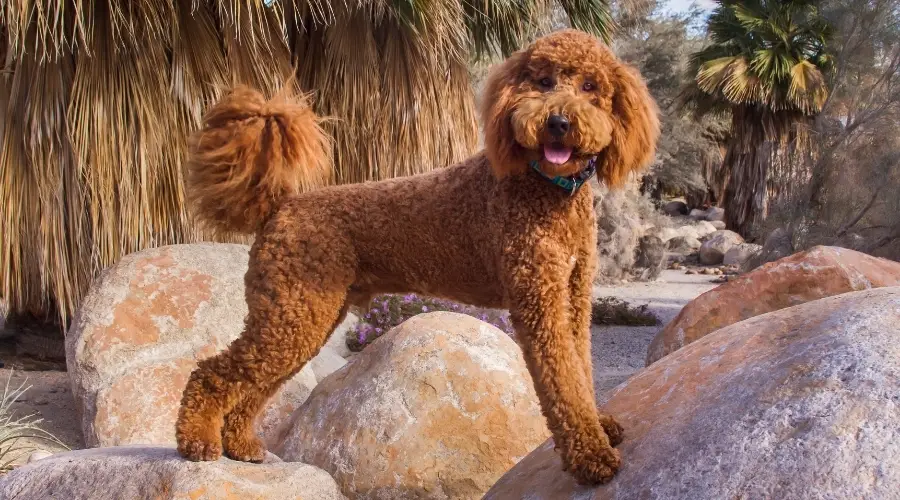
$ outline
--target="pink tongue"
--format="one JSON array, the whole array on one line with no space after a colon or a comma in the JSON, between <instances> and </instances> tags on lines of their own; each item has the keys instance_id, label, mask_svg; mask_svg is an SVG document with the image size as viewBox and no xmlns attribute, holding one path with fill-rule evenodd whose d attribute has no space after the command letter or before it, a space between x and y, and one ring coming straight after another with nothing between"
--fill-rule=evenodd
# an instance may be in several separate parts
<instances>
[{"instance_id":1,"label":"pink tongue","mask_svg":"<svg viewBox=\"0 0 900 500\"><path fill-rule=\"evenodd\" d=\"M544 145L544 157L550 162L556 164L563 164L568 161L572 153L572 149L568 147L555 147L551 145Z\"/></svg>"}]
</instances>

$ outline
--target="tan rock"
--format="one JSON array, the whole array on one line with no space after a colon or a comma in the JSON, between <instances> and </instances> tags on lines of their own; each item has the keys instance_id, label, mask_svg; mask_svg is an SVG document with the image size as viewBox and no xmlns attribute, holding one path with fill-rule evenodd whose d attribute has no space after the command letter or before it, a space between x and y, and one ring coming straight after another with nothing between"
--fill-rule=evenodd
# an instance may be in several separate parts
<instances>
[{"instance_id":1,"label":"tan rock","mask_svg":"<svg viewBox=\"0 0 900 500\"><path fill-rule=\"evenodd\" d=\"M693 209L689 211L689 216L691 219L698 220L706 220L707 216L707 211L699 209Z\"/></svg>"},{"instance_id":2,"label":"tan rock","mask_svg":"<svg viewBox=\"0 0 900 500\"><path fill-rule=\"evenodd\" d=\"M247 266L248 250L247 246L226 244L191 244L151 249L127 256L97 279L83 303L66 337L67 364L75 398L81 417L85 443L89 446L115 446L125 444L173 444L175 419L184 386L197 361L221 351L241 333L246 312L243 278ZM316 382L311 369L304 369L272 399L258 423L268 443L278 428L308 396Z\"/></svg>"},{"instance_id":3,"label":"tan rock","mask_svg":"<svg viewBox=\"0 0 900 500\"><path fill-rule=\"evenodd\" d=\"M609 484L595 488L579 487L562 469L551 439L511 469L485 496L484 500L617 499L839 499L852 498L897 499L900 493L900 335L900 286L852 293L823 299L764 315L729 326L639 372L616 389L605 407L625 427L625 441L619 445L623 467Z\"/></svg>"},{"instance_id":4,"label":"tan rock","mask_svg":"<svg viewBox=\"0 0 900 500\"><path fill-rule=\"evenodd\" d=\"M236 462L224 458L214 462L191 462L181 459L173 448L128 446L123 447L82 450L54 455L15 470L0 479L0 499L50 500L55 499L78 500L104 500L143 499L174 500L223 499L259 500L280 499L333 500L344 499L333 479L320 469L300 463L284 463L271 456L268 463L259 465Z\"/></svg>"},{"instance_id":5,"label":"tan rock","mask_svg":"<svg viewBox=\"0 0 900 500\"><path fill-rule=\"evenodd\" d=\"M356 326L360 319L353 313L348 313L345 319L335 330L329 338L325 346L329 348L344 359L351 357L352 353L347 345L347 339L348 331Z\"/></svg>"},{"instance_id":6,"label":"tan rock","mask_svg":"<svg viewBox=\"0 0 900 500\"><path fill-rule=\"evenodd\" d=\"M686 238L700 240L702 237L701 232L696 225L685 225L677 228L678 235Z\"/></svg>"},{"instance_id":7,"label":"tan rock","mask_svg":"<svg viewBox=\"0 0 900 500\"><path fill-rule=\"evenodd\" d=\"M667 242L672 239L681 236L682 234L680 230L675 228L665 227L660 229L656 232L657 236L664 242Z\"/></svg>"},{"instance_id":8,"label":"tan rock","mask_svg":"<svg viewBox=\"0 0 900 500\"><path fill-rule=\"evenodd\" d=\"M687 253L691 253L699 249L702 244L697 238L679 236L674 238L673 238L667 242L667 247L670 251Z\"/></svg>"},{"instance_id":9,"label":"tan rock","mask_svg":"<svg viewBox=\"0 0 900 500\"><path fill-rule=\"evenodd\" d=\"M291 431L274 451L284 459L312 464L330 472L348 497L387 499L424 498L478 498L510 467L549 435L518 345L499 329L469 316L445 312L415 316L381 337L355 358L352 363L322 381L302 408L297 410Z\"/></svg>"},{"instance_id":10,"label":"tan rock","mask_svg":"<svg viewBox=\"0 0 900 500\"><path fill-rule=\"evenodd\" d=\"M750 243L742 243L731 248L725 253L722 263L727 266L741 266L749 260L761 252L763 246Z\"/></svg>"},{"instance_id":11,"label":"tan rock","mask_svg":"<svg viewBox=\"0 0 900 500\"><path fill-rule=\"evenodd\" d=\"M724 209L717 207L710 207L706 213L706 220L712 222L724 222L725 214Z\"/></svg>"},{"instance_id":12,"label":"tan rock","mask_svg":"<svg viewBox=\"0 0 900 500\"><path fill-rule=\"evenodd\" d=\"M722 264L726 253L732 248L744 242L743 238L738 234L732 231L726 230L718 230L708 235L706 240L704 241L699 250L699 256L701 264L708 265L715 265Z\"/></svg>"},{"instance_id":13,"label":"tan rock","mask_svg":"<svg viewBox=\"0 0 900 500\"><path fill-rule=\"evenodd\" d=\"M332 373L338 370L348 363L346 360L329 347L325 346L321 350L310 362L309 366L314 375L316 384Z\"/></svg>"},{"instance_id":14,"label":"tan rock","mask_svg":"<svg viewBox=\"0 0 900 500\"><path fill-rule=\"evenodd\" d=\"M687 205L682 201L678 200L674 200L667 203L663 206L663 211L666 215L673 216L687 215L689 213Z\"/></svg>"},{"instance_id":15,"label":"tan rock","mask_svg":"<svg viewBox=\"0 0 900 500\"><path fill-rule=\"evenodd\" d=\"M698 221L693 227L698 235L698 239L701 239L717 231L717 229L711 222L705 221Z\"/></svg>"},{"instance_id":16,"label":"tan rock","mask_svg":"<svg viewBox=\"0 0 900 500\"><path fill-rule=\"evenodd\" d=\"M870 288L900 285L900 263L877 258L847 249L820 246L768 264L701 295L688 304L653 340L648 350L647 365L718 329L757 315L833 295Z\"/></svg>"}]
</instances>

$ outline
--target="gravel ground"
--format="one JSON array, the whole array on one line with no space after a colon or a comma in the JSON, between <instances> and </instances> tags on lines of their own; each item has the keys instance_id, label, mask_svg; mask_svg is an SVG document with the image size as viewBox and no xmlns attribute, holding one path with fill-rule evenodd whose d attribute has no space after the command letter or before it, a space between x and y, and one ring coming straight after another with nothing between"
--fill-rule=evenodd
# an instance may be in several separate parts
<instances>
[{"instance_id":1,"label":"gravel ground","mask_svg":"<svg viewBox=\"0 0 900 500\"><path fill-rule=\"evenodd\" d=\"M646 305L660 320L659 325L648 327L613 326L592 326L592 347L595 390L599 402L604 402L609 391L629 377L634 372L644 368L647 349L651 341L662 328L675 317L688 302L697 296L718 286L711 281L717 277L705 275L686 275L683 271L665 270L657 281L651 282L630 283L614 286L596 286L594 290L595 297L613 296L625 301L634 306Z\"/></svg>"}]
</instances>

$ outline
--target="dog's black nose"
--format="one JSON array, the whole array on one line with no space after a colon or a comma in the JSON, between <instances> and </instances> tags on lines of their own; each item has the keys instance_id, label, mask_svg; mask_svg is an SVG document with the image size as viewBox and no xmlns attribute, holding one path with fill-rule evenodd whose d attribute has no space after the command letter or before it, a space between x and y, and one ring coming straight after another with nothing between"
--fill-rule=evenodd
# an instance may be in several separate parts
<instances>
[{"instance_id":1,"label":"dog's black nose","mask_svg":"<svg viewBox=\"0 0 900 500\"><path fill-rule=\"evenodd\" d=\"M570 122L565 116L554 114L549 117L547 121L547 127L549 134L557 138L563 137L569 130L570 126Z\"/></svg>"}]
</instances>

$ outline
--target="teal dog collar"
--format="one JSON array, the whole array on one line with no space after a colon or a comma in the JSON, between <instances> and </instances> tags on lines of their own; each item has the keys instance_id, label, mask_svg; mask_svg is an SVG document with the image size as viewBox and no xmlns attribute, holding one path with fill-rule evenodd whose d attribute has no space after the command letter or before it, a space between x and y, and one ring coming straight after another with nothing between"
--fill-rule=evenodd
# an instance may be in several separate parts
<instances>
[{"instance_id":1,"label":"teal dog collar","mask_svg":"<svg viewBox=\"0 0 900 500\"><path fill-rule=\"evenodd\" d=\"M587 166L577 174L570 176L558 176L552 177L547 175L540 169L538 161L534 161L530 162L531 168L553 184L561 188L569 193L569 195L574 195L577 190L589 180L596 172L596 157L589 159Z\"/></svg>"}]
</instances>

